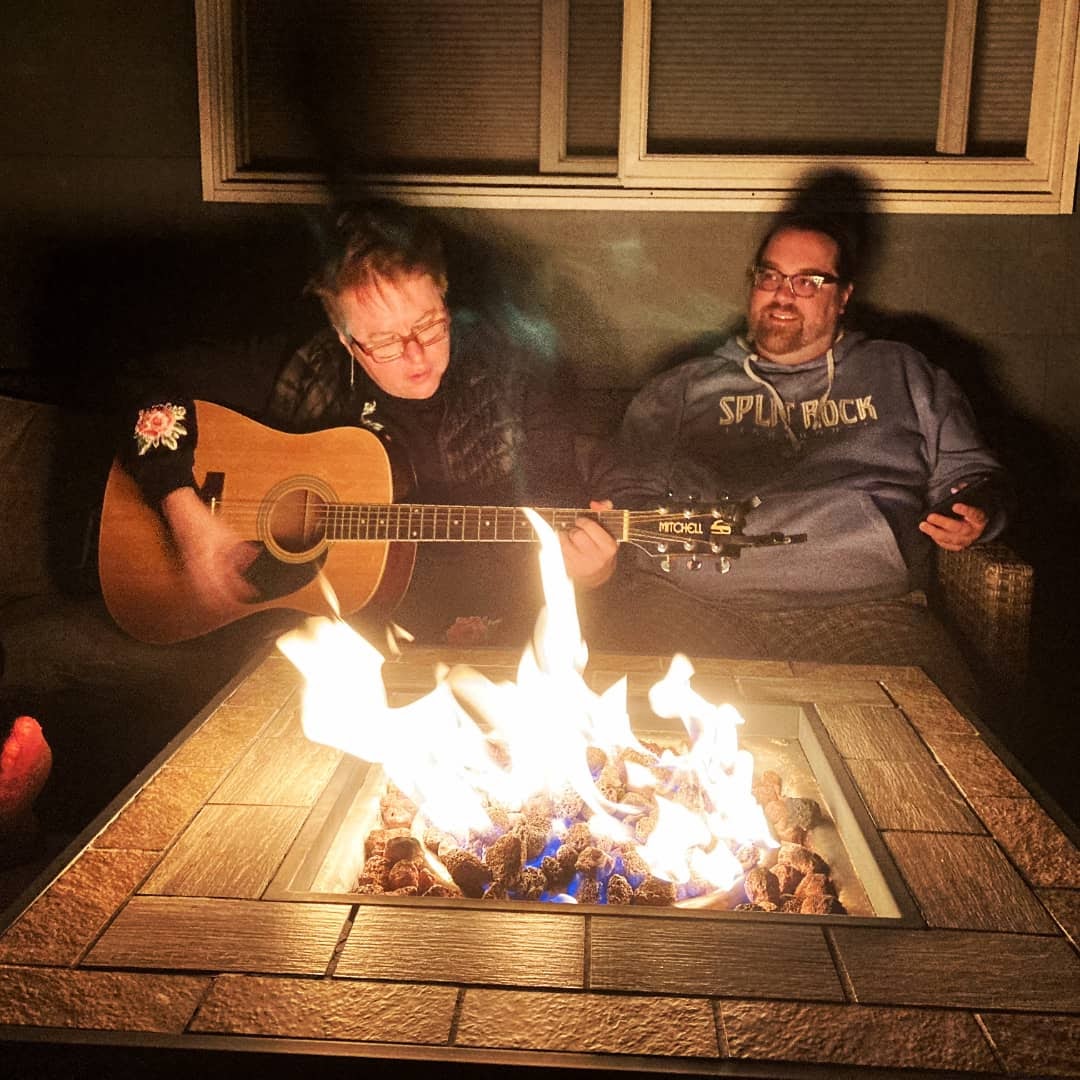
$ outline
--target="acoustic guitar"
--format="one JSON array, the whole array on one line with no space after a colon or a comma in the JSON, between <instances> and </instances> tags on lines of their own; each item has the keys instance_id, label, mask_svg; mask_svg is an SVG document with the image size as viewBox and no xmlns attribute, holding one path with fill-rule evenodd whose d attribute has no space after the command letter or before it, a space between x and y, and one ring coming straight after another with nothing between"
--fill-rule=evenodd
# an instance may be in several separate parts
<instances>
[{"instance_id":1,"label":"acoustic guitar","mask_svg":"<svg viewBox=\"0 0 1080 1080\"><path fill-rule=\"evenodd\" d=\"M418 543L534 543L536 535L520 507L434 505L393 501L405 474L378 435L364 428L344 427L303 435L281 433L214 403L196 402L200 434L195 456L195 478L205 504L242 538L255 542L260 553L245 575L257 590L257 599L208 612L193 598L179 554L160 511L146 503L134 479L117 459L112 465L103 502L98 570L105 603L118 626L144 642L171 643L190 639L259 611L281 607L320 616L332 612L320 576L328 580L344 616L373 605L390 611L407 589ZM619 542L637 545L655 557L737 554L740 546L789 542L793 538L741 536L741 509L725 503L718 511L692 507L676 511L537 509L539 516L555 529L570 527L578 516L593 517Z\"/></svg>"}]
</instances>

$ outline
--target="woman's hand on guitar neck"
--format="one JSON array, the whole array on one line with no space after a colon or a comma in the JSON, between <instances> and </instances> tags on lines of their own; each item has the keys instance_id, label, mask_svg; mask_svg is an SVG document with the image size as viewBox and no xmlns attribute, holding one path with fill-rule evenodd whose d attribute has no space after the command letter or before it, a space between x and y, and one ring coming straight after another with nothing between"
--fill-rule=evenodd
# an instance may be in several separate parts
<instances>
[{"instance_id":1,"label":"woman's hand on guitar neck","mask_svg":"<svg viewBox=\"0 0 1080 1080\"><path fill-rule=\"evenodd\" d=\"M558 534L567 574L576 585L585 589L598 588L609 580L614 570L618 545L615 539L597 522L590 518L578 517L572 528ZM593 500L589 507L595 511L610 510L614 507L610 500Z\"/></svg>"},{"instance_id":2,"label":"woman's hand on guitar neck","mask_svg":"<svg viewBox=\"0 0 1080 1080\"><path fill-rule=\"evenodd\" d=\"M243 576L258 553L255 546L239 538L237 534L212 513L193 488L185 487L172 492L162 501L161 508L177 546L185 578L196 600L208 612L233 612L239 604L249 603L257 598L255 589Z\"/></svg>"}]
</instances>

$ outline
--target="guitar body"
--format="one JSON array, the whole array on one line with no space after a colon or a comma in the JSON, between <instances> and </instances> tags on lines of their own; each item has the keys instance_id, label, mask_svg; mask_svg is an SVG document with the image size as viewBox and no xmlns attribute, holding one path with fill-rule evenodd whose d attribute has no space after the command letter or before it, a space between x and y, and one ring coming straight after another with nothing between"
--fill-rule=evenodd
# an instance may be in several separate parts
<instances>
[{"instance_id":1,"label":"guitar body","mask_svg":"<svg viewBox=\"0 0 1080 1080\"><path fill-rule=\"evenodd\" d=\"M103 502L99 551L99 576L106 606L119 626L140 641L169 644L193 638L258 611L281 607L314 615L333 614L318 571L329 581L343 616L371 606L390 610L407 590L415 556L415 544L405 542L334 543L325 541L317 514L327 503L388 504L395 501L395 467L378 436L362 428L337 428L312 434L292 435L275 431L220 406L198 401L199 439L195 457L195 480L204 494L215 497L215 512L243 539L262 545L254 567L261 595L254 601L207 611L195 600L166 524L158 510L146 504L135 481L117 461L112 465Z\"/></svg>"}]
</instances>

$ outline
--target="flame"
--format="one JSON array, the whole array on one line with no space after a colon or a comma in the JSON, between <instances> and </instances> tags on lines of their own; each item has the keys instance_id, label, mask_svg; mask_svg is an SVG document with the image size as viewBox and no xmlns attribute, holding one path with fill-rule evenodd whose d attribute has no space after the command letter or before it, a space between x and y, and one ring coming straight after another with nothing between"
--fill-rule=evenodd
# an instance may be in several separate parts
<instances>
[{"instance_id":1,"label":"flame","mask_svg":"<svg viewBox=\"0 0 1080 1080\"><path fill-rule=\"evenodd\" d=\"M390 708L381 675L383 655L339 618L314 619L278 640L279 648L305 676L301 720L305 736L382 767L387 776L419 808L414 833L428 824L462 842L472 834L491 831L491 804L515 812L537 793L575 792L588 809L588 828L599 845L632 844L651 875L678 886L682 897L729 891L744 871L734 852L745 844L776 847L761 808L751 793L753 757L738 747L737 728L743 720L730 704L709 704L689 686L694 667L685 656L675 655L666 675L649 691L649 704L658 717L681 720L688 737L685 751L642 745L630 726L625 677L598 695L583 678L589 654L580 632L573 587L566 575L557 536L537 515L525 510L540 540L539 562L546 603L512 682L494 682L468 666L438 666L434 691L407 706ZM625 771L625 792L620 803L607 797L589 765L598 750ZM651 813L648 829L641 829L643 815ZM554 821L556 835L567 824Z\"/></svg>"}]
</instances>

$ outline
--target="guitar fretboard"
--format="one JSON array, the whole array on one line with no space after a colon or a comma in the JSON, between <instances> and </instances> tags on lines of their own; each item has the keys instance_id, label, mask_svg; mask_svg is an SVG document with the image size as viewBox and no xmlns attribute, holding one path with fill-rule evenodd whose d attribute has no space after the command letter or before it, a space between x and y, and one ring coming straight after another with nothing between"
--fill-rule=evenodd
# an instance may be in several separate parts
<instances>
[{"instance_id":1,"label":"guitar fretboard","mask_svg":"<svg viewBox=\"0 0 1080 1080\"><path fill-rule=\"evenodd\" d=\"M536 540L535 532L521 508L508 507L407 504L372 505L352 504L327 504L322 508L325 538L330 541L394 541L437 542L442 541L531 542ZM576 518L584 516L596 520L619 541L626 538L626 511L595 511L576 509L538 509L534 511L555 530L567 529L572 526Z\"/></svg>"}]
</instances>

